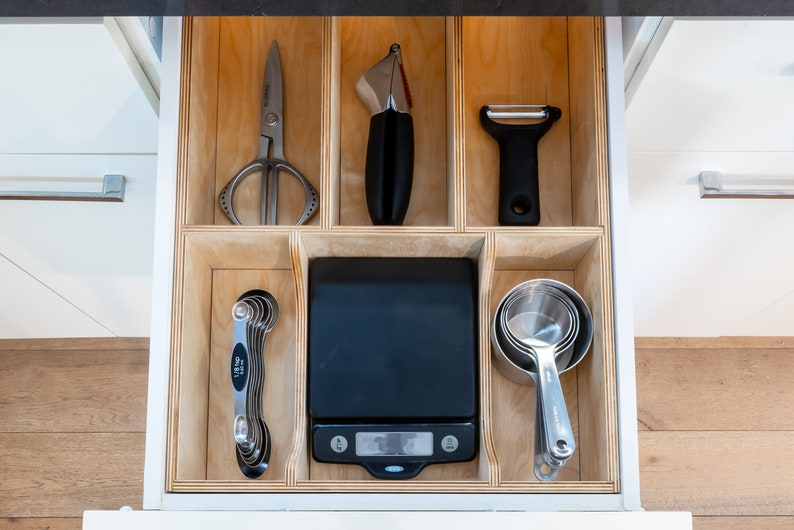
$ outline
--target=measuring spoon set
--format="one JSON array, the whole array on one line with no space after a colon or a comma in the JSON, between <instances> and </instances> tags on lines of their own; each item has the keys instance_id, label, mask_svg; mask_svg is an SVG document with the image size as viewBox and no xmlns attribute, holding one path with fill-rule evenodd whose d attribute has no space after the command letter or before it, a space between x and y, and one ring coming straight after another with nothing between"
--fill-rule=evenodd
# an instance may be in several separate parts
<instances>
[{"instance_id":1,"label":"measuring spoon set","mask_svg":"<svg viewBox=\"0 0 794 530\"><path fill-rule=\"evenodd\" d=\"M264 417L263 404L263 395L265 379L264 351L267 337L279 318L279 306L277 300L269 292L262 290L251 290L240 296L232 308L234 331L234 344L231 356L231 376L234 400L234 418L233 431L235 442L237 462L243 474L249 478L257 478L265 472L269 463L271 451L271 436Z\"/></svg>"}]
</instances>

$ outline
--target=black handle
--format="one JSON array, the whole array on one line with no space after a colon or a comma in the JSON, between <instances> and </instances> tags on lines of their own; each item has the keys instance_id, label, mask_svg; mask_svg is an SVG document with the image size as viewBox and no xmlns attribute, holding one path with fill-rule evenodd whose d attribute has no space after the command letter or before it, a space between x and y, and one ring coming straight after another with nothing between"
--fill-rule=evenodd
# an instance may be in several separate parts
<instances>
[{"instance_id":1,"label":"black handle","mask_svg":"<svg viewBox=\"0 0 794 530\"><path fill-rule=\"evenodd\" d=\"M365 193L370 217L374 225L402 225L407 211L411 194L414 160L414 138L412 118L410 114L390 109L371 116L365 171Z\"/></svg>"},{"instance_id":2,"label":"black handle","mask_svg":"<svg viewBox=\"0 0 794 530\"><path fill-rule=\"evenodd\" d=\"M537 226L540 222L540 207L538 165L538 142L561 115L560 109L546 106L547 116L543 122L532 124L505 124L496 122L487 116L488 106L483 106L480 111L480 120L484 129L497 140L500 150L498 218L499 225L522 225Z\"/></svg>"}]
</instances>

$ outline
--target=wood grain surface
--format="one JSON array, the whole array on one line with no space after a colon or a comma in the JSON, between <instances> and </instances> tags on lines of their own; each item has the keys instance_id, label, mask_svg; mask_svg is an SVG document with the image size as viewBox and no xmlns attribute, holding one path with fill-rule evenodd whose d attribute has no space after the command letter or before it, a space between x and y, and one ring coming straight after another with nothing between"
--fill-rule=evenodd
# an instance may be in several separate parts
<instances>
[{"instance_id":1,"label":"wood grain surface","mask_svg":"<svg viewBox=\"0 0 794 530\"><path fill-rule=\"evenodd\" d=\"M645 510L683 510L693 512L694 530L778 530L794 528L794 469L786 455L793 454L791 431L780 430L773 424L732 431L714 430L710 422L719 421L718 414L704 413L708 409L719 409L719 402L693 409L688 401L681 399L676 406L689 409L694 419L703 418L701 430L641 430L639 434L642 500ZM103 424L86 428L92 432L36 433L36 445L59 447L58 454L51 455L52 468L44 468L38 464L38 455L31 441L31 433L0 432L0 527L12 530L75 529L81 527L81 515L84 509L117 509L125 505L140 508L144 436L143 432L125 433L102 432ZM740 353L727 354L725 358L753 355L752 344L760 344L761 350L790 348L794 341L790 338L673 338L655 339L637 338L638 360L646 355L647 370L638 371L638 402L646 401L646 379L653 377L676 393L678 377L662 368L666 356L644 354L644 350L662 345L671 356L704 350L720 350L727 344L741 346ZM0 351L32 352L58 360L66 353L98 348L126 356L131 344L144 347L130 356L146 355L147 339L60 339L37 341L0 341ZM95 378L113 380L120 386L134 380L138 395L145 395L145 366L134 362L125 370L89 371L81 384L91 388ZM52 380L47 370L60 371L56 363L45 360L41 365L23 364L18 367L22 378L34 373ZM75 402L69 395L76 387L65 386L62 414L70 415ZM789 399L769 403L779 417L790 415ZM758 465L759 459L749 461L748 456L759 452L776 455L769 465ZM707 367L716 375L728 376L732 368L730 362ZM749 390L763 388L764 384L760 378L751 378L741 384ZM144 401L135 400L129 415L136 416L144 414ZM4 385L0 389L0 399L7 400L14 388ZM0 430L5 430L5 415L1 415ZM114 462L109 468L96 462ZM31 410L31 417L41 413Z\"/></svg>"},{"instance_id":2,"label":"wood grain surface","mask_svg":"<svg viewBox=\"0 0 794 530\"><path fill-rule=\"evenodd\" d=\"M34 517L26 517L22 518L12 517L0 517L0 528L7 530L78 530L82 529L82 517L60 517L56 518Z\"/></svg>"},{"instance_id":3,"label":"wood grain surface","mask_svg":"<svg viewBox=\"0 0 794 530\"><path fill-rule=\"evenodd\" d=\"M177 211L181 212L180 221L187 224L212 224L216 197L205 191L214 189L216 176L215 168L217 155L216 143L217 137L218 101L219 17L202 17L187 20L184 29L184 38L186 42L186 53L183 59L183 93L188 95L183 101L180 116L182 132L180 136L182 168L180 179L188 191L177 200L185 202ZM199 85L207 88L201 91L190 91L186 87ZM190 185L184 183L189 179Z\"/></svg>"},{"instance_id":4,"label":"wood grain surface","mask_svg":"<svg viewBox=\"0 0 794 530\"><path fill-rule=\"evenodd\" d=\"M447 145L446 116L445 22L443 17L344 17L340 24L341 42L340 95L341 143L343 150L341 154L340 213L339 224L353 226L368 226L372 224L367 211L364 189L364 172L371 113L359 99L356 93L356 83L361 76L386 56L393 43L400 43L404 67L413 104L411 111L414 129L414 168L411 198L404 224L410 226L442 226L447 224L447 197L446 152Z\"/></svg>"},{"instance_id":5,"label":"wood grain surface","mask_svg":"<svg viewBox=\"0 0 794 530\"><path fill-rule=\"evenodd\" d=\"M321 17L221 17L217 97L217 144L206 146L217 153L213 197L217 197L220 191L237 172L256 158L259 145L264 71L271 42L277 40L280 53L283 77L283 145L285 158L303 174L316 188L320 190L322 101L323 22ZM283 175L279 178L278 224L293 225L303 211L305 195L296 178ZM235 196L235 211L243 224L258 224L261 198L259 174L245 178ZM215 224L232 224L215 203ZM315 216L309 224L320 224L320 216Z\"/></svg>"},{"instance_id":6,"label":"wood grain surface","mask_svg":"<svg viewBox=\"0 0 794 530\"><path fill-rule=\"evenodd\" d=\"M726 516L693 516L693 530L791 530L794 526L794 517L790 516L736 516L732 517Z\"/></svg>"},{"instance_id":7,"label":"wood grain surface","mask_svg":"<svg viewBox=\"0 0 794 530\"><path fill-rule=\"evenodd\" d=\"M0 467L3 471L2 487L3 493L0 497L0 514L17 517L56 517L60 516L77 517L86 509L118 509L126 505L140 507L142 500L142 476L145 436L142 432L130 433L0 433Z\"/></svg>"},{"instance_id":8,"label":"wood grain surface","mask_svg":"<svg viewBox=\"0 0 794 530\"><path fill-rule=\"evenodd\" d=\"M791 432L742 430L744 431L639 431L642 499L644 507L649 510L688 510L698 515L794 515L794 461L790 457L794 452Z\"/></svg>"},{"instance_id":9,"label":"wood grain surface","mask_svg":"<svg viewBox=\"0 0 794 530\"><path fill-rule=\"evenodd\" d=\"M146 390L148 358L148 351L144 349L118 349L109 348L110 342L95 343L96 348L71 349L51 350L30 349L24 350L0 349L0 428L5 433L75 432L143 432L145 428ZM120 381L118 373L126 373L130 376ZM49 342L50 347L58 347L57 343Z\"/></svg>"},{"instance_id":10,"label":"wood grain surface","mask_svg":"<svg viewBox=\"0 0 794 530\"><path fill-rule=\"evenodd\" d=\"M761 347L752 349L737 347L713 348L665 348L643 347L641 340L636 351L636 364L638 387L638 425L641 430L794 430L794 414L780 414L780 409L794 401L794 346L787 348L773 348Z\"/></svg>"},{"instance_id":11,"label":"wood grain surface","mask_svg":"<svg viewBox=\"0 0 794 530\"><path fill-rule=\"evenodd\" d=\"M539 169L541 226L568 226L572 224L569 118L568 39L565 19L560 17L507 18L493 17L471 17L463 20L463 107L465 141L466 223L468 227L497 225L499 162L499 148L496 141L483 130L479 120L479 110L484 105L506 104L517 105L552 105L562 109L562 116L539 143Z\"/></svg>"},{"instance_id":12,"label":"wood grain surface","mask_svg":"<svg viewBox=\"0 0 794 530\"><path fill-rule=\"evenodd\" d=\"M492 428L496 453L500 466L501 481L511 482L520 481L532 482L537 480L534 475L534 451L535 405L536 388L532 385L526 386L515 383L505 377L493 365L490 377L492 414L490 420ZM493 278L490 314L494 314L500 301L511 288L523 281L535 278L549 278L567 282L573 282L573 274L566 271L511 270L495 270ZM576 369L561 375L561 382L575 439L579 441L579 418ZM576 451L567 465L560 470L557 481L580 480L580 451Z\"/></svg>"},{"instance_id":13,"label":"wood grain surface","mask_svg":"<svg viewBox=\"0 0 794 530\"><path fill-rule=\"evenodd\" d=\"M272 437L272 450L270 464L260 480L284 482L286 474L286 462L291 450L295 412L296 316L294 285L290 270L248 271L216 270L213 275L213 325L210 367L209 417L207 439L207 480L234 480L249 481L241 473L236 462L233 428L234 410L229 361L233 338L233 324L230 310L239 295L251 289L263 289L273 294L279 304L279 318L269 335L265 344L264 359L266 373L262 405L266 421Z\"/></svg>"},{"instance_id":14,"label":"wood grain surface","mask_svg":"<svg viewBox=\"0 0 794 530\"><path fill-rule=\"evenodd\" d=\"M289 250L299 247L309 256L467 256L478 260L486 229L506 235L490 267L498 270L485 289L492 289L509 276L561 276L568 284L582 283L593 301L598 343L580 369L564 378L581 449L564 471L564 488L613 492L617 487L617 454L611 328L605 328L609 292L602 220L595 212L578 214L591 226L573 226L569 55L576 58L578 83L601 83L599 58L593 49L600 46L595 19L482 17L461 19L437 17L232 18L192 22L191 31L197 54L189 59L191 80L184 88L198 111L215 100L214 114L192 116L198 142L216 157L204 155L180 182L179 197L198 193L215 197L233 173L255 157L262 78L266 54L272 39L278 40L285 72L285 146L301 145L301 164L327 171L320 187L339 196L321 198L322 208L331 209L313 221L322 230L302 229L291 236L270 227L231 227L216 206L212 227L180 222L175 277L175 332L169 428L169 489L214 488L220 491L275 491L286 488L344 490L371 489L360 469L312 463L302 432L306 423L282 431L294 437L281 442L292 456L274 463L274 484L241 481L236 474L229 437L224 432L229 421L226 347L229 332L227 278L276 271L288 274L296 260L282 264ZM354 89L361 75L385 56L394 41L402 45L404 66L414 106L415 154L414 187L405 227L386 231L371 229L364 198L363 175L369 115ZM562 108L562 117L544 138L540 154L542 227L496 227L495 193L499 162L498 145L479 125L478 110L483 104L550 104ZM412 492L411 483L430 489L498 486L501 479L514 489L561 491L555 484L537 484L531 469L519 464L533 447L523 440L534 425L531 389L511 387L489 373L482 389L497 395L483 423L488 437L485 458L453 466L435 466L422 473L421 480L397 486ZM578 151L588 161L577 164L583 194L606 184L590 173L598 158L595 130L602 126L599 87L589 87L576 102ZM285 401L284 425L299 422L292 410L305 393L299 386L280 393L295 398ZM258 186L240 187L240 211L256 212ZM308 312L300 292L290 314L298 322ZM606 211L605 189L595 192L598 212ZM300 357L285 371L297 374L302 368ZM187 217L204 223L208 217L196 214ZM335 154L321 151L339 147L338 168ZM199 208L206 202L189 199L188 204ZM301 107L286 105L287 95ZM507 470L500 480L498 462ZM207 55L207 65L193 65ZM327 136L338 129L338 140Z\"/></svg>"},{"instance_id":15,"label":"wood grain surface","mask_svg":"<svg viewBox=\"0 0 794 530\"><path fill-rule=\"evenodd\" d=\"M715 338L639 338L635 339L641 487L644 508L652 510L688 510L694 514L694 528L794 528L794 462L790 457L794 452L790 404L794 398L794 388L791 383L794 357L794 340L789 337L719 337Z\"/></svg>"},{"instance_id":16,"label":"wood grain surface","mask_svg":"<svg viewBox=\"0 0 794 530\"><path fill-rule=\"evenodd\" d=\"M87 509L116 510L126 505L141 508L148 360L148 338L85 339L0 340L0 528L14 530L81 528L82 512Z\"/></svg>"}]
</instances>

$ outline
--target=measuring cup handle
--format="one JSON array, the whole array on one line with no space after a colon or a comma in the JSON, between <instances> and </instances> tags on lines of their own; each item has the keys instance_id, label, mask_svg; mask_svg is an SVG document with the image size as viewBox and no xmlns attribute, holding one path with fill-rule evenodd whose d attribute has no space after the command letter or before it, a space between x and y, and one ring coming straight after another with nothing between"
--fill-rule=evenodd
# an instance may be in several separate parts
<instances>
[{"instance_id":1,"label":"measuring cup handle","mask_svg":"<svg viewBox=\"0 0 794 530\"><path fill-rule=\"evenodd\" d=\"M544 425L540 392L536 397L536 413L534 439L534 473L538 480L545 481L551 481L557 478L558 472L558 468L551 467L546 460L544 439L546 435L546 430Z\"/></svg>"},{"instance_id":2,"label":"measuring cup handle","mask_svg":"<svg viewBox=\"0 0 794 530\"><path fill-rule=\"evenodd\" d=\"M575 450L575 443L557 368L555 362L553 346L545 348L535 348L538 362L538 375L537 379L542 401L542 411L547 439L547 448L552 457L558 460L566 460L572 456Z\"/></svg>"}]
</instances>

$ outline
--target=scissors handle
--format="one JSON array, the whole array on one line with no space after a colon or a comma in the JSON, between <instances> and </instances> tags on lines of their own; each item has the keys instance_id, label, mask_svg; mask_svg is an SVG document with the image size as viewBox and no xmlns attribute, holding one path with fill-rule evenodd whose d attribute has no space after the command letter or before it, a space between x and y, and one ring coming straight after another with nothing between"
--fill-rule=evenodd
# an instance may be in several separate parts
<instances>
[{"instance_id":1,"label":"scissors handle","mask_svg":"<svg viewBox=\"0 0 794 530\"><path fill-rule=\"evenodd\" d=\"M285 160L272 158L262 158L253 161L239 171L221 191L219 195L219 203L223 211L232 222L238 225L242 224L234 211L233 204L234 193L240 182L250 175L258 172L262 174L262 195L261 220L263 224L276 224L277 188L277 182L279 174L282 170L298 179L303 187L306 199L303 213L295 224L301 225L307 222L314 214L319 206L319 194L307 179L301 174L299 170Z\"/></svg>"}]
</instances>

